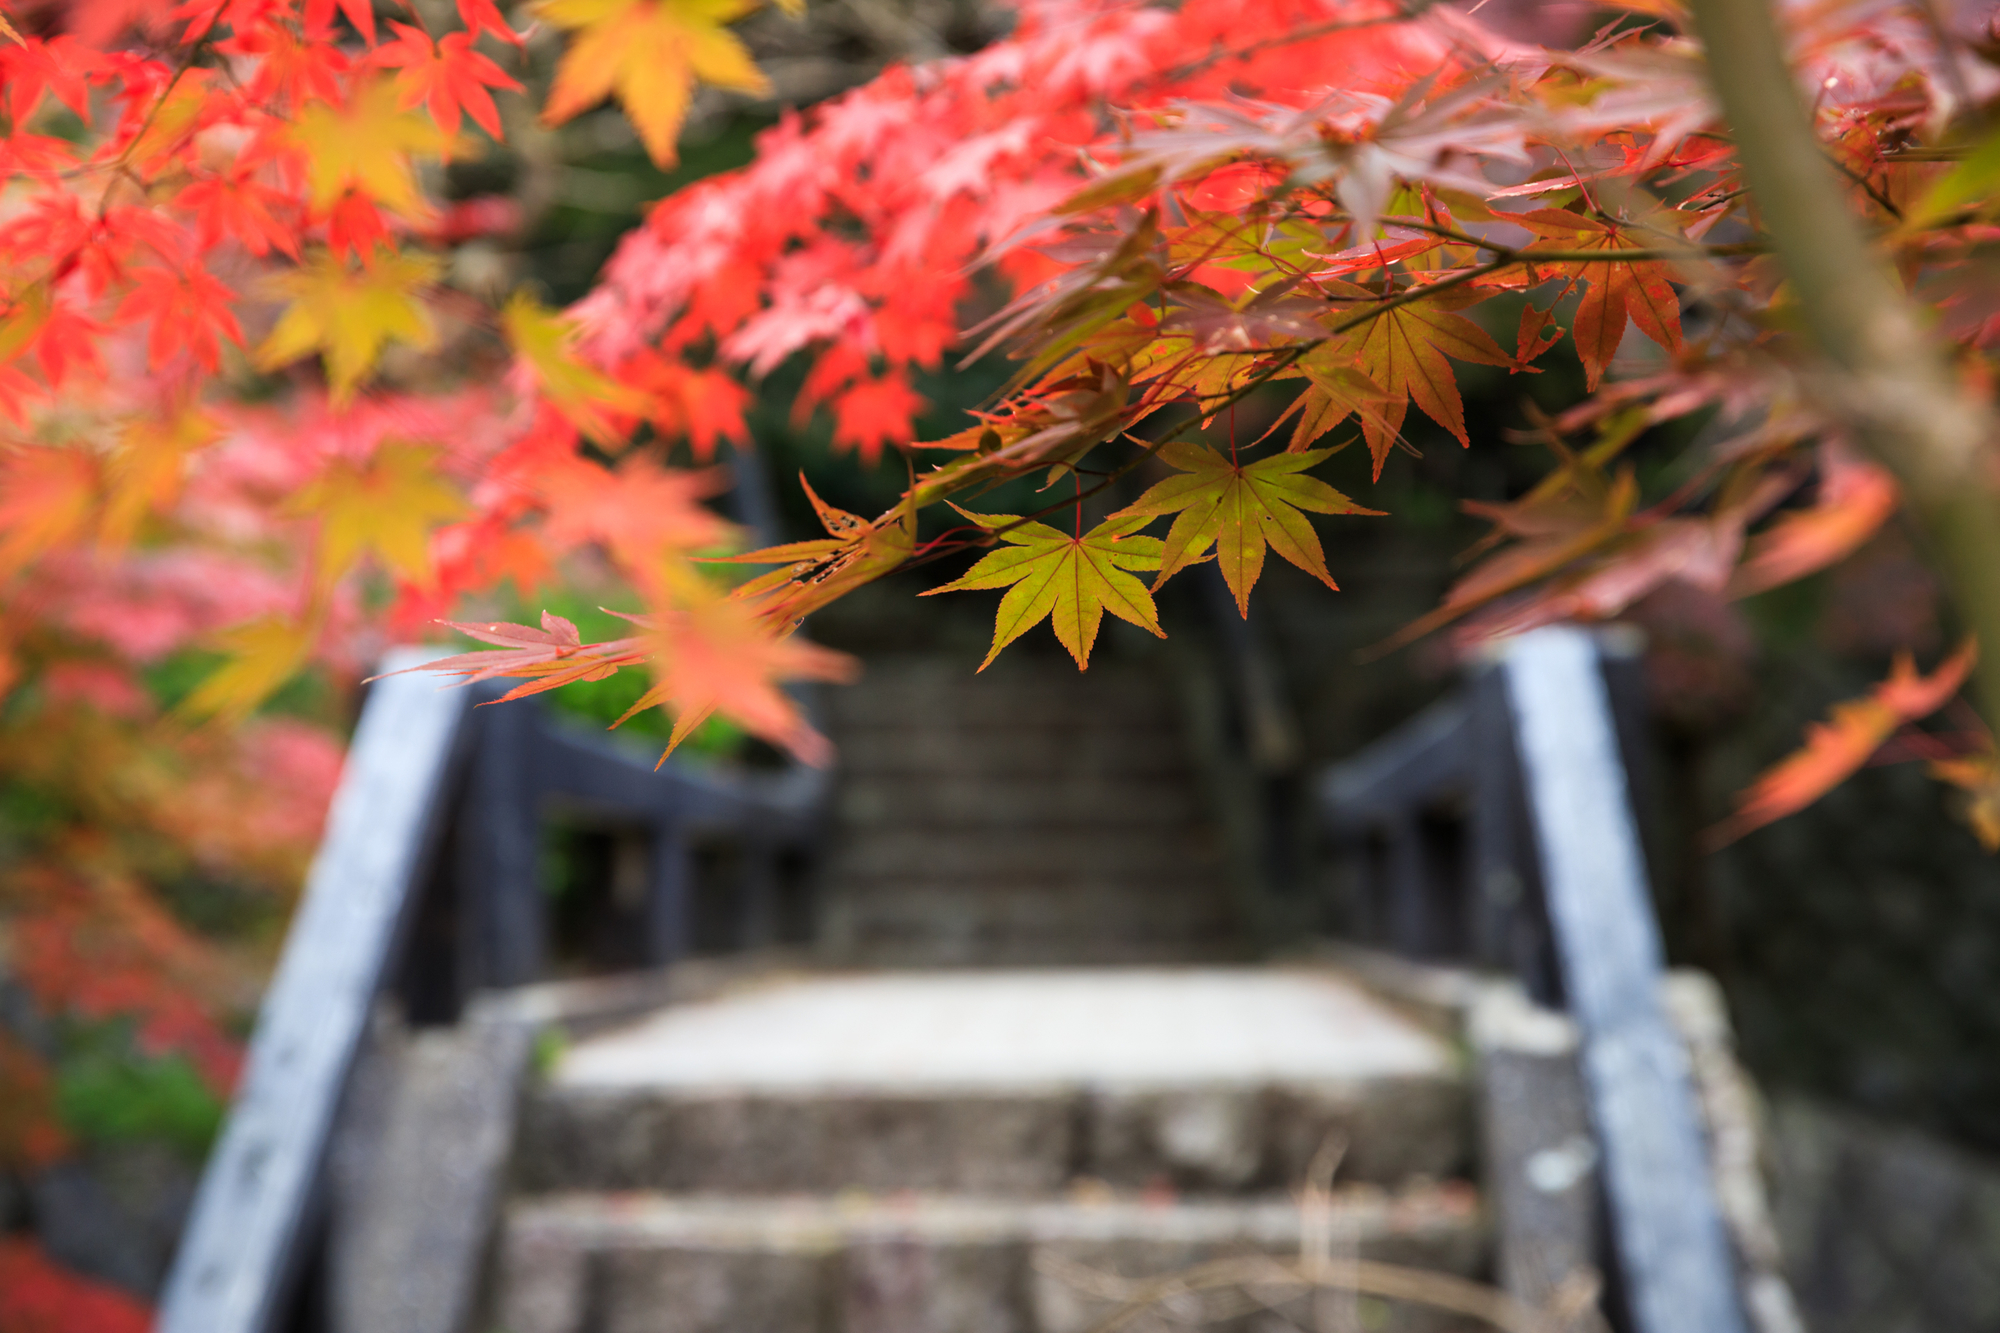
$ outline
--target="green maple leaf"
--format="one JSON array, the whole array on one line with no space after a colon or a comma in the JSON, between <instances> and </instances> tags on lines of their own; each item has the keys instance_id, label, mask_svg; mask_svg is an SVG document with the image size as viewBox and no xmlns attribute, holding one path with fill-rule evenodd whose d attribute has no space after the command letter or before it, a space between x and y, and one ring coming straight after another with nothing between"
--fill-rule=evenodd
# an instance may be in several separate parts
<instances>
[{"instance_id":1,"label":"green maple leaf","mask_svg":"<svg viewBox=\"0 0 2000 1333\"><path fill-rule=\"evenodd\" d=\"M1260 576L1267 546L1336 590L1318 538L1304 512L1377 515L1324 483L1301 474L1333 454L1333 449L1277 454L1240 466L1225 454L1200 445L1177 442L1162 449L1158 457L1184 474L1156 484L1113 519L1178 514L1165 540L1155 590L1179 569L1201 560L1213 545L1225 579L1246 618L1249 594Z\"/></svg>"},{"instance_id":2,"label":"green maple leaf","mask_svg":"<svg viewBox=\"0 0 2000 1333\"><path fill-rule=\"evenodd\" d=\"M1010 515L977 514L960 509L964 517L997 532L1006 545L987 554L959 579L923 594L1008 587L997 613L992 647L979 669L983 671L1005 646L1046 617L1081 669L1085 668L1105 610L1162 638L1153 601L1144 584L1127 571L1158 569L1161 556L1161 540L1135 534L1152 520L1150 516L1113 517L1079 538L1038 522L1023 522Z\"/></svg>"}]
</instances>

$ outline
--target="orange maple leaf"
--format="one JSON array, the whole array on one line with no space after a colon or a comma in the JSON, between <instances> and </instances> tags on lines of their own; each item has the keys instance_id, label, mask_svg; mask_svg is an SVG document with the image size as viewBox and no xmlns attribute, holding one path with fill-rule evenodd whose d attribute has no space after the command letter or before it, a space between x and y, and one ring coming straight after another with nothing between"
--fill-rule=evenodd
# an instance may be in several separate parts
<instances>
[{"instance_id":1,"label":"orange maple leaf","mask_svg":"<svg viewBox=\"0 0 2000 1333\"><path fill-rule=\"evenodd\" d=\"M1360 416L1377 480L1404 419L1411 401L1464 445L1470 445L1456 376L1447 358L1499 366L1515 364L1482 328L1448 307L1470 295L1460 292L1386 309L1337 345L1353 355L1355 368L1386 395Z\"/></svg>"},{"instance_id":2,"label":"orange maple leaf","mask_svg":"<svg viewBox=\"0 0 2000 1333\"><path fill-rule=\"evenodd\" d=\"M792 635L789 629L774 632L751 607L735 599L695 596L658 609L646 617L620 615L645 630L641 640L656 682L619 721L650 707L670 707L676 724L661 762L712 713L720 712L751 733L788 750L806 762L821 767L832 760L832 748L780 686L783 681L797 679L846 681L858 670L853 658Z\"/></svg>"},{"instance_id":3,"label":"orange maple leaf","mask_svg":"<svg viewBox=\"0 0 2000 1333\"><path fill-rule=\"evenodd\" d=\"M1747 557L1729 585L1731 595L1740 597L1774 588L1832 565L1862 545L1893 514L1899 502L1899 489L1890 474L1879 466L1830 447L1822 450L1822 475L1817 503L1807 509L1786 513L1753 540Z\"/></svg>"},{"instance_id":4,"label":"orange maple leaf","mask_svg":"<svg viewBox=\"0 0 2000 1333\"><path fill-rule=\"evenodd\" d=\"M662 469L641 459L630 459L617 472L580 459L548 470L541 480L549 514L545 535L557 547L587 542L600 542L635 578L647 583L661 576L660 561L671 553L721 545L734 534L735 528L701 502L726 487L726 479L714 470L695 472Z\"/></svg>"},{"instance_id":5,"label":"orange maple leaf","mask_svg":"<svg viewBox=\"0 0 2000 1333\"><path fill-rule=\"evenodd\" d=\"M1594 391L1623 340L1628 320L1669 353L1679 351L1682 338L1678 297L1671 285L1666 263L1653 260L1638 262L1591 261L1567 266L1588 285L1573 320L1572 337L1586 372L1586 386ZM1558 209L1539 209L1504 216L1506 221L1528 228L1544 239L1527 253L1543 247L1611 253L1645 246L1633 242L1619 223Z\"/></svg>"},{"instance_id":6,"label":"orange maple leaf","mask_svg":"<svg viewBox=\"0 0 2000 1333\"><path fill-rule=\"evenodd\" d=\"M1901 726L1934 713L1958 692L1977 657L1977 645L1969 640L1928 677L1918 674L1909 653L1898 654L1889 677L1864 698L1835 704L1830 721L1807 726L1806 745L1766 771L1738 797L1738 810L1709 830L1707 841L1711 848L1725 845L1764 825L1807 807L1860 768Z\"/></svg>"},{"instance_id":7,"label":"orange maple leaf","mask_svg":"<svg viewBox=\"0 0 2000 1333\"><path fill-rule=\"evenodd\" d=\"M79 448L22 447L0 456L0 580L9 577L47 550L77 541L87 533L94 516L100 478L99 462L93 455Z\"/></svg>"}]
</instances>

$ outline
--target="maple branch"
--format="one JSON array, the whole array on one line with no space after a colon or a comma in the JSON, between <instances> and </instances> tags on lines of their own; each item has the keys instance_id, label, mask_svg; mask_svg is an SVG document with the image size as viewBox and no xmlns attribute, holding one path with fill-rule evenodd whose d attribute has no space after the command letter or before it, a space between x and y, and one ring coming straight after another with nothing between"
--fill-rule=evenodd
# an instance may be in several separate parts
<instances>
[{"instance_id":1,"label":"maple branch","mask_svg":"<svg viewBox=\"0 0 2000 1333\"><path fill-rule=\"evenodd\" d=\"M2000 501L1993 474L1996 420L1988 402L1960 379L1918 312L1863 236L1831 171L1784 56L1772 12L1766 0L1691 0L1695 23L1707 54L1709 76L1735 134L1744 179L1757 203L1772 244L1798 295L1805 323L1833 371L1820 386L1827 401L1844 415L1862 444L1894 473L1924 534L1935 548L1962 617L1983 650L1977 669L1977 694L1989 727L2000 718Z\"/></svg>"},{"instance_id":2,"label":"maple branch","mask_svg":"<svg viewBox=\"0 0 2000 1333\"><path fill-rule=\"evenodd\" d=\"M1763 240L1705 245L1693 243L1671 247L1594 249L1542 249L1511 247L1458 230L1407 217L1384 218L1384 224L1418 230L1455 243L1481 248L1513 261L1574 263L1595 262L1657 262L1684 258L1691 253L1710 258L1744 257L1768 253L1770 245Z\"/></svg>"}]
</instances>

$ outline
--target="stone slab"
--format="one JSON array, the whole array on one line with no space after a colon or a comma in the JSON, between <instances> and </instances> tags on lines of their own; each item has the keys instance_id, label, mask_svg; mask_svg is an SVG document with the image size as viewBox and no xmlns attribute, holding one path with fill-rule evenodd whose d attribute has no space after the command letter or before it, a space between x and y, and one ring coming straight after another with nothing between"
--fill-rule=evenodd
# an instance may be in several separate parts
<instances>
[{"instance_id":1,"label":"stone slab","mask_svg":"<svg viewBox=\"0 0 2000 1333\"><path fill-rule=\"evenodd\" d=\"M1456 1074L1453 1057L1444 1044L1334 973L1308 969L1165 968L1050 972L1031 970L781 978L706 1002L675 1008L577 1045L563 1055L551 1080L557 1090L990 1092L1061 1085L1140 1089L1212 1084L1317 1083Z\"/></svg>"},{"instance_id":2,"label":"stone slab","mask_svg":"<svg viewBox=\"0 0 2000 1333\"><path fill-rule=\"evenodd\" d=\"M495 1325L512 1333L706 1333L748 1329L786 1333L1080 1333L1114 1304L1103 1284L1130 1284L1211 1259L1244 1255L1297 1256L1301 1242L1302 1212L1288 1199L1164 1203L1124 1197L1039 1201L923 1196L766 1199L585 1194L518 1201L510 1212L503 1241ZM1343 1253L1470 1276L1485 1262L1485 1237L1474 1197L1466 1188L1420 1189L1397 1194L1359 1187L1336 1192L1327 1228Z\"/></svg>"},{"instance_id":3,"label":"stone slab","mask_svg":"<svg viewBox=\"0 0 2000 1333\"><path fill-rule=\"evenodd\" d=\"M1345 1142L1348 1178L1389 1182L1462 1170L1468 1150L1467 1093L1451 1049L1333 973L1307 969L1157 968L787 978L660 1014L576 1044L529 1106L518 1170L527 1188L758 1192L860 1188L1047 1194L1080 1175L1135 1189L1151 1184L1222 1193L1293 1186L1329 1134Z\"/></svg>"}]
</instances>

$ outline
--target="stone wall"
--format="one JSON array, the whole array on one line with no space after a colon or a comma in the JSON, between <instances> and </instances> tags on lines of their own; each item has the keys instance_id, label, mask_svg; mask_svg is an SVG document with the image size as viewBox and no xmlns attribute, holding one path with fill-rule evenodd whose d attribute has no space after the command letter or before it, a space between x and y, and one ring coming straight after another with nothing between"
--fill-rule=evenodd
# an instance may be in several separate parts
<instances>
[{"instance_id":1,"label":"stone wall","mask_svg":"<svg viewBox=\"0 0 2000 1333\"><path fill-rule=\"evenodd\" d=\"M1776 1098L1770 1109L1769 1131L1775 1212L1794 1293L1812 1333L1986 1333L2000 1326L2000 1160L1977 1156L1915 1131L1865 1119L1805 1098Z\"/></svg>"}]
</instances>

